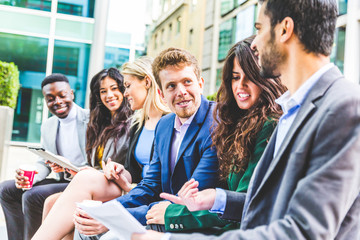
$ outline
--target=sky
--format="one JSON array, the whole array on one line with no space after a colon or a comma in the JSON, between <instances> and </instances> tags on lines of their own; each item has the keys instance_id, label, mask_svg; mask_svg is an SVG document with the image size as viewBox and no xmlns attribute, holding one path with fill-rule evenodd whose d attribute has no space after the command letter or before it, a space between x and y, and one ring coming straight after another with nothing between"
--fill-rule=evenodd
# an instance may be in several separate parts
<instances>
[{"instance_id":1,"label":"sky","mask_svg":"<svg viewBox=\"0 0 360 240\"><path fill-rule=\"evenodd\" d=\"M149 22L148 17L150 13L146 13L147 8L147 0L110 0L110 4L109 8L108 17L107 29L111 31L123 32L128 33L132 33L136 43L143 42L145 34L145 21Z\"/></svg>"}]
</instances>

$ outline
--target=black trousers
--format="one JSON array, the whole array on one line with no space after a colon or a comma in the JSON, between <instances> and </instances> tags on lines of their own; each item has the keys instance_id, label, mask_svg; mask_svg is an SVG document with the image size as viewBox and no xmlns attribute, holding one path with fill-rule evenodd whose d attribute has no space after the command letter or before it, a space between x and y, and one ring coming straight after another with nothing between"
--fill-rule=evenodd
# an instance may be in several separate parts
<instances>
[{"instance_id":1,"label":"black trousers","mask_svg":"<svg viewBox=\"0 0 360 240\"><path fill-rule=\"evenodd\" d=\"M8 239L15 240L30 240L40 226L41 225L43 206L45 199L52 194L64 191L69 182L65 180L57 181L54 179L44 179L34 185L32 189L24 191L21 189L16 188L14 180L3 181L0 185L0 203L5 216Z\"/></svg>"}]
</instances>

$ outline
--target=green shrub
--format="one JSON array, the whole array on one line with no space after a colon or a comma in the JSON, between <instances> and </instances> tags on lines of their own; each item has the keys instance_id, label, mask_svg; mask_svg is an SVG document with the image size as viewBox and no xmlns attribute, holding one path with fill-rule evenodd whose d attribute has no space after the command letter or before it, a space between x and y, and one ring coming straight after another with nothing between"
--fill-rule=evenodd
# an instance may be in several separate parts
<instances>
[{"instance_id":1,"label":"green shrub","mask_svg":"<svg viewBox=\"0 0 360 240\"><path fill-rule=\"evenodd\" d=\"M212 94L207 96L206 98L210 101L216 101L217 92L216 94L216 92Z\"/></svg>"},{"instance_id":2,"label":"green shrub","mask_svg":"<svg viewBox=\"0 0 360 240\"><path fill-rule=\"evenodd\" d=\"M0 61L0 105L3 106L8 106L14 109L16 107L16 103L19 89L20 88L19 77L19 72L17 66L13 63L9 63Z\"/></svg>"}]
</instances>

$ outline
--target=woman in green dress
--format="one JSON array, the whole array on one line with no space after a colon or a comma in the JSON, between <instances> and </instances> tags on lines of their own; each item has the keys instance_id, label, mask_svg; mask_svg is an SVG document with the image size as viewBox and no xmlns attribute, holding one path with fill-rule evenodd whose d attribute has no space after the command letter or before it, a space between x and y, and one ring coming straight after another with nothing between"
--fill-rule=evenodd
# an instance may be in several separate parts
<instances>
[{"instance_id":1,"label":"woman in green dress","mask_svg":"<svg viewBox=\"0 0 360 240\"><path fill-rule=\"evenodd\" d=\"M219 173L222 180L226 181L229 190L240 192L246 192L253 172L262 154L282 112L280 106L274 101L283 94L286 89L278 78L268 79L262 77L257 57L250 47L253 37L249 37L235 44L228 53L224 65L221 85L217 94L217 105L213 114L216 122L212 136L213 144L216 148L219 161ZM216 213L211 213L207 210L191 212L185 205L162 203L149 210L147 216L148 224L165 224L165 230L173 232L200 231L211 233L220 233L225 230L238 227L239 224L220 219Z\"/></svg>"}]
</instances>

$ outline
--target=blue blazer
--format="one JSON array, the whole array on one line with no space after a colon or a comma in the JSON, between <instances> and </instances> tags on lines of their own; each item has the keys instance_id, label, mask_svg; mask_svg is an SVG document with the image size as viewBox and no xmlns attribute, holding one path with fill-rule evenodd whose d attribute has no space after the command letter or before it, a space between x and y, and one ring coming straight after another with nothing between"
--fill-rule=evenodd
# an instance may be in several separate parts
<instances>
[{"instance_id":1,"label":"blue blazer","mask_svg":"<svg viewBox=\"0 0 360 240\"><path fill-rule=\"evenodd\" d=\"M202 96L200 106L184 137L179 150L177 162L172 174L170 168L170 151L174 129L175 113L169 114L160 119L155 130L154 149L153 159L151 160L149 169L143 180L133 189L127 194L116 199L123 204L138 220L144 224L145 220L145 216L150 204L161 200L159 196L161 192L176 194L187 180L193 178L199 181L199 189L203 189L215 187L218 182L218 163L216 151L212 146L211 133L210 129L213 122L213 118L212 114L215 103L209 102L206 98Z\"/></svg>"}]
</instances>

